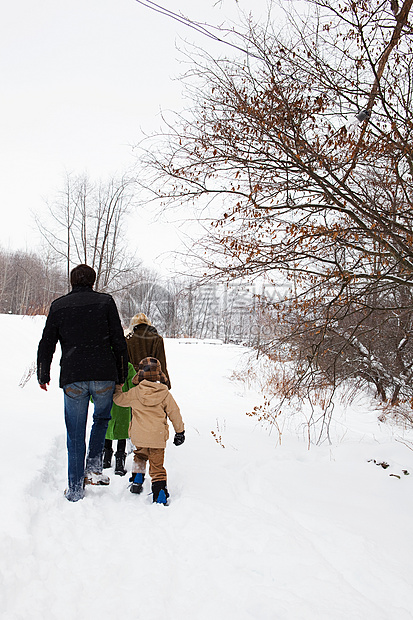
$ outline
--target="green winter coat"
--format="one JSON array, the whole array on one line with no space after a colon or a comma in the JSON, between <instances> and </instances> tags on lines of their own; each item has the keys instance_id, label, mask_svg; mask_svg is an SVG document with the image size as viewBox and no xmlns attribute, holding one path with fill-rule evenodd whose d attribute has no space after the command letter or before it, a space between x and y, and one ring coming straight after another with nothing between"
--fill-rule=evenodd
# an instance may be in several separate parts
<instances>
[{"instance_id":1,"label":"green winter coat","mask_svg":"<svg viewBox=\"0 0 413 620\"><path fill-rule=\"evenodd\" d=\"M127 439L131 417L131 411L130 407L122 407L113 403L111 411L111 419L109 422L106 434L106 439L111 440ZM132 379L135 376L136 372L133 365L129 362L128 365L128 374L125 382L122 388L122 392L126 392L133 386Z\"/></svg>"}]
</instances>

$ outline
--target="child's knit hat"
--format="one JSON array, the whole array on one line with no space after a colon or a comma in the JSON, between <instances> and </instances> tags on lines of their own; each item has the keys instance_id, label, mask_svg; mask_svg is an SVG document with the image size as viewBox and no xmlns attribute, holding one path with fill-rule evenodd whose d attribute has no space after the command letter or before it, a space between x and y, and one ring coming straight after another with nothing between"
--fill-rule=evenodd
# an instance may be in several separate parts
<instances>
[{"instance_id":1,"label":"child's knit hat","mask_svg":"<svg viewBox=\"0 0 413 620\"><path fill-rule=\"evenodd\" d=\"M151 357L147 357L139 362L138 371L134 377L132 381L135 385L139 383L144 379L155 382L159 381L167 386L167 379L164 373L162 372L161 365L158 359Z\"/></svg>"}]
</instances>

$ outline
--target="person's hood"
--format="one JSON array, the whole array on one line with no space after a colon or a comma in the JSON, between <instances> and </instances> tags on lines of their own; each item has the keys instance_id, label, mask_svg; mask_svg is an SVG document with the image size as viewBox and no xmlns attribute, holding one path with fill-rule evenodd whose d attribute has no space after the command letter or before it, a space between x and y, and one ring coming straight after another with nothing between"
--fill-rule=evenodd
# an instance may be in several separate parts
<instances>
[{"instance_id":1,"label":"person's hood","mask_svg":"<svg viewBox=\"0 0 413 620\"><path fill-rule=\"evenodd\" d=\"M143 379L138 385L137 393L139 401L146 406L152 406L160 404L165 398L168 392L168 387L164 384L158 382L150 381Z\"/></svg>"}]
</instances>

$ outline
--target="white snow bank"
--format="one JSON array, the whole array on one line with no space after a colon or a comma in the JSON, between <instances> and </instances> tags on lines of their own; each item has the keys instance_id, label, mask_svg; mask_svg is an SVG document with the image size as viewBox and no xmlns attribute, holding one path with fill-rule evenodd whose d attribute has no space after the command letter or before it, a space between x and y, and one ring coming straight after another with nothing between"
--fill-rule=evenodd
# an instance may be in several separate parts
<instances>
[{"instance_id":1,"label":"white snow bank","mask_svg":"<svg viewBox=\"0 0 413 620\"><path fill-rule=\"evenodd\" d=\"M338 406L332 432L333 444L307 449L304 427L299 435L286 428L279 447L275 433L271 434L244 413L260 402L260 395L229 378L245 354L245 348L234 345L183 347L181 341L165 340L173 394L181 408L186 427L186 442L178 448L169 442L165 456L171 502L168 508L151 504L147 479L143 496L134 496L127 490L128 480L111 474L111 486L88 488L85 500L71 505L63 496L66 480L66 455L62 392L58 387L59 355L55 356L49 392L40 391L34 376L18 387L33 363L45 318L0 316L2 403L2 465L0 469L1 516L0 605L2 620L56 620L132 618L148 620L317 620L407 620L413 618L412 534L413 494L413 452L401 442L411 440L411 435L380 424L368 401L361 398L346 411ZM390 463L386 470L372 461Z\"/></svg>"}]
</instances>

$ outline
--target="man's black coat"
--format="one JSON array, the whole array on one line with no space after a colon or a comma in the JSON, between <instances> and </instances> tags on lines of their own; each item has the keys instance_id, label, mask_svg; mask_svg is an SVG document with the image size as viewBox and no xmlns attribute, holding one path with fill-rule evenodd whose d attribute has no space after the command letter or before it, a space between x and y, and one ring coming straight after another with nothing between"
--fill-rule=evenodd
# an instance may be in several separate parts
<instances>
[{"instance_id":1,"label":"man's black coat","mask_svg":"<svg viewBox=\"0 0 413 620\"><path fill-rule=\"evenodd\" d=\"M128 370L128 360L126 342L115 302L110 295L94 291L90 286L76 286L66 295L57 299L52 303L38 348L37 365L38 380L41 385L50 382L50 366L58 340L62 349L60 381L60 387L70 383L85 381L113 381L124 384Z\"/></svg>"}]
</instances>

